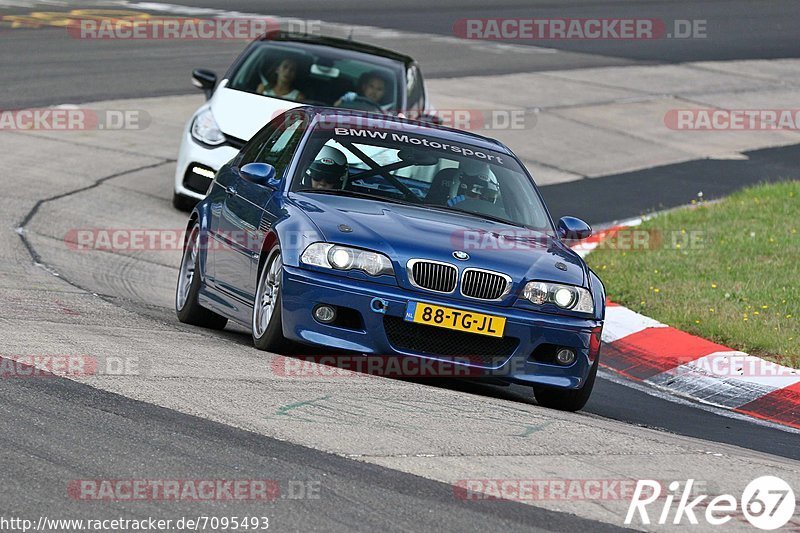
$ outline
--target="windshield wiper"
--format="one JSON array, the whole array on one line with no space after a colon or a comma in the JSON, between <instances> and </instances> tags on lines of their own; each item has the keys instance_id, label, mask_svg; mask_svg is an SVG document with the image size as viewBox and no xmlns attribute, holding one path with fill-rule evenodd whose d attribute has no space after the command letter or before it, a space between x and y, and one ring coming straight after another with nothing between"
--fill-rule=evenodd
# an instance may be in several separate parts
<instances>
[{"instance_id":1,"label":"windshield wiper","mask_svg":"<svg viewBox=\"0 0 800 533\"><path fill-rule=\"evenodd\" d=\"M307 192L340 196L344 196L356 198L360 198L374 200L404 205L421 205L410 202L394 198L348 190L336 189L316 189L307 188L303 189L300 189L294 192Z\"/></svg>"},{"instance_id":2,"label":"windshield wiper","mask_svg":"<svg viewBox=\"0 0 800 533\"><path fill-rule=\"evenodd\" d=\"M463 214L469 215L489 221L497 222L517 227L529 229L526 225L508 220L501 217L459 209L454 207L447 207L437 204L425 203L424 206L448 212L457 212Z\"/></svg>"}]
</instances>

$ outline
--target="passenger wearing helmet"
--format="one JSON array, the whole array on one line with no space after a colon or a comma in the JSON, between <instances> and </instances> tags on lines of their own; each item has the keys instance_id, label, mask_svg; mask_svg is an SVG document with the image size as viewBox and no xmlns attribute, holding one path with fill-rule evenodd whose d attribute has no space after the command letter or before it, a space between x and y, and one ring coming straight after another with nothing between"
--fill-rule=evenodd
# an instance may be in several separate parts
<instances>
[{"instance_id":1,"label":"passenger wearing helmet","mask_svg":"<svg viewBox=\"0 0 800 533\"><path fill-rule=\"evenodd\" d=\"M458 195L448 201L450 207L469 199L486 201L495 204L499 194L499 189L497 184L491 177L488 164L474 161L465 161L460 166L460 183L458 189Z\"/></svg>"},{"instance_id":2,"label":"passenger wearing helmet","mask_svg":"<svg viewBox=\"0 0 800 533\"><path fill-rule=\"evenodd\" d=\"M305 173L306 179L306 185L310 179L312 189L324 190L333 189L341 189L348 174L348 166L346 156L338 149L328 146L324 146L317 155L314 160L309 166Z\"/></svg>"}]
</instances>

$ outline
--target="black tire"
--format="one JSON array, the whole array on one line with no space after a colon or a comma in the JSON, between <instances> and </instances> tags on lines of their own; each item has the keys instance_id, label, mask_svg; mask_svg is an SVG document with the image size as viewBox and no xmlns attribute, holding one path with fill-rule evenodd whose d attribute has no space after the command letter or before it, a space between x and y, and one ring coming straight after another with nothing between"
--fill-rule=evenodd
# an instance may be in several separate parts
<instances>
[{"instance_id":1,"label":"black tire","mask_svg":"<svg viewBox=\"0 0 800 533\"><path fill-rule=\"evenodd\" d=\"M258 274L257 281L257 288L253 308L251 327L254 346L260 350L281 353L285 353L289 347L289 343L283 335L282 328L282 298L280 288L280 274L282 270L282 258L280 248L277 244L271 249ZM266 327L262 329L257 323L261 323L260 305L268 288L263 285L270 283L270 300L274 299L274 307L270 314ZM275 272L275 261L278 261L277 272L278 270L277 287L271 283L270 279Z\"/></svg>"},{"instance_id":2,"label":"black tire","mask_svg":"<svg viewBox=\"0 0 800 533\"><path fill-rule=\"evenodd\" d=\"M179 273L179 277L176 289L176 296L175 303L177 316L180 322L207 328L221 330L227 325L228 319L216 313L201 306L198 302L198 296L201 281L197 268L199 256L197 248L200 229L198 225L194 225L187 238L184 248L184 252ZM192 273L190 282L185 281L187 272L184 267L187 260L192 262ZM185 299L180 298L182 293L188 286L188 291L185 295Z\"/></svg>"},{"instance_id":3,"label":"black tire","mask_svg":"<svg viewBox=\"0 0 800 533\"><path fill-rule=\"evenodd\" d=\"M173 207L181 211L190 212L195 206L198 202L196 199L183 195L174 192L172 201Z\"/></svg>"},{"instance_id":4,"label":"black tire","mask_svg":"<svg viewBox=\"0 0 800 533\"><path fill-rule=\"evenodd\" d=\"M585 405L589 399L595 382L598 368L599 356L595 361L583 386L579 389L565 390L546 387L534 387L534 394L539 405L546 407L560 410L573 412L581 410Z\"/></svg>"}]
</instances>

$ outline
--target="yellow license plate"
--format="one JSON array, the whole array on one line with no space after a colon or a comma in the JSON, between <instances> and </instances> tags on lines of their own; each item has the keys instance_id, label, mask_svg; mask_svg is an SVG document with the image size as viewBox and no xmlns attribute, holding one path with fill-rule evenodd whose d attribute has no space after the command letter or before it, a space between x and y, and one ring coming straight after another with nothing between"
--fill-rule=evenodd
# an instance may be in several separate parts
<instances>
[{"instance_id":1,"label":"yellow license plate","mask_svg":"<svg viewBox=\"0 0 800 533\"><path fill-rule=\"evenodd\" d=\"M406 321L455 330L502 338L506 320L504 317L489 315L418 302L411 301L408 304L405 316Z\"/></svg>"}]
</instances>

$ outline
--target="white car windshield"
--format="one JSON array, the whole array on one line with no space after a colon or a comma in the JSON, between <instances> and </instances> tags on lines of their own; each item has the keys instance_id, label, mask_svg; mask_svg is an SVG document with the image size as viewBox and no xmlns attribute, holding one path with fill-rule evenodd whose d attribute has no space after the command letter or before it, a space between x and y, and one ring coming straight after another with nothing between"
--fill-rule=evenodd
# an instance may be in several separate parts
<instances>
[{"instance_id":1,"label":"white car windshield","mask_svg":"<svg viewBox=\"0 0 800 533\"><path fill-rule=\"evenodd\" d=\"M290 46L285 44L265 43L254 48L231 77L228 87L232 89L309 104L332 106L375 112L395 112L401 106L398 74L402 74L402 64L377 57L375 62L368 61L370 55L322 46L307 45L301 46Z\"/></svg>"}]
</instances>

